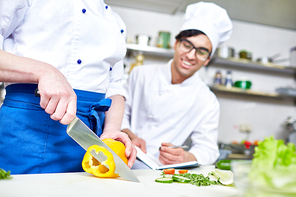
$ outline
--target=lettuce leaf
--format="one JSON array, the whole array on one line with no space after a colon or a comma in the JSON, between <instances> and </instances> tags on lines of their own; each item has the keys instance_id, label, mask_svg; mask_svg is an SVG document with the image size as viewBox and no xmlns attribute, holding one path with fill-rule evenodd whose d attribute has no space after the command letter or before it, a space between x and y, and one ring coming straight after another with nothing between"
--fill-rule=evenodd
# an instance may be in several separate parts
<instances>
[{"instance_id":1,"label":"lettuce leaf","mask_svg":"<svg viewBox=\"0 0 296 197\"><path fill-rule=\"evenodd\" d=\"M283 140L275 140L273 136L265 137L264 141L260 142L259 143L258 147L255 147L255 151L252 162L252 167L249 175L250 181L259 185L269 188L284 189L288 192L296 192L296 149L294 144L290 143L285 144Z\"/></svg>"}]
</instances>

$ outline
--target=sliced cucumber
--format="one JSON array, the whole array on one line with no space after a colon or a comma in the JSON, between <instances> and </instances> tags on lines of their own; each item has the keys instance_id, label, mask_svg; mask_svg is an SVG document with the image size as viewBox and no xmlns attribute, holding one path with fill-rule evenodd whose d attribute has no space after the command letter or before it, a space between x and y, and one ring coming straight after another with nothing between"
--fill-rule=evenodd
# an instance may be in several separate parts
<instances>
[{"instance_id":1,"label":"sliced cucumber","mask_svg":"<svg viewBox=\"0 0 296 197\"><path fill-rule=\"evenodd\" d=\"M185 183L189 183L191 180L188 178L180 176L174 176L172 177L173 181L175 181Z\"/></svg>"},{"instance_id":2,"label":"sliced cucumber","mask_svg":"<svg viewBox=\"0 0 296 197\"><path fill-rule=\"evenodd\" d=\"M154 182L165 183L173 183L173 179L171 178L158 178L154 180L156 181Z\"/></svg>"},{"instance_id":3,"label":"sliced cucumber","mask_svg":"<svg viewBox=\"0 0 296 197\"><path fill-rule=\"evenodd\" d=\"M166 178L171 178L172 180L173 175L169 174L164 174L163 177Z\"/></svg>"}]
</instances>

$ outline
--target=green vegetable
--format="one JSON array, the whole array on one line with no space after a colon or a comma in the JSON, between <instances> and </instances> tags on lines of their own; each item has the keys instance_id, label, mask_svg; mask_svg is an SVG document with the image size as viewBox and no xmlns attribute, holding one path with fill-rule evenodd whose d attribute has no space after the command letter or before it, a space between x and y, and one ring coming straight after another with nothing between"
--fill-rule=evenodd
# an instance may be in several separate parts
<instances>
[{"instance_id":1,"label":"green vegetable","mask_svg":"<svg viewBox=\"0 0 296 197\"><path fill-rule=\"evenodd\" d=\"M214 176L219 180L217 181L223 185L229 185L233 183L234 179L232 171L228 170L223 170L215 169L215 171L212 171L210 174Z\"/></svg>"},{"instance_id":2,"label":"green vegetable","mask_svg":"<svg viewBox=\"0 0 296 197\"><path fill-rule=\"evenodd\" d=\"M191 179L184 177L175 175L172 177L173 181L175 181L183 183L188 183L192 180Z\"/></svg>"},{"instance_id":3,"label":"green vegetable","mask_svg":"<svg viewBox=\"0 0 296 197\"><path fill-rule=\"evenodd\" d=\"M191 181L187 182L197 186L205 186L221 184L219 182L214 180L212 181L209 176L212 175L210 174L207 176L202 175L204 174L193 174L189 173L181 174L175 174L171 177L172 176L168 177L164 172L162 172L162 176L165 178L159 178L154 181L159 182L159 181L156 181L160 179L161 182L161 180L166 179L172 179L173 181L185 183L186 182L189 180Z\"/></svg>"},{"instance_id":4,"label":"green vegetable","mask_svg":"<svg viewBox=\"0 0 296 197\"><path fill-rule=\"evenodd\" d=\"M191 181L190 183L197 186L204 186L215 185L220 184L216 181L211 181L209 177L210 176L206 176L206 177L202 174L193 174L187 173L185 174L180 174L180 176L183 176L190 179Z\"/></svg>"},{"instance_id":5,"label":"green vegetable","mask_svg":"<svg viewBox=\"0 0 296 197\"><path fill-rule=\"evenodd\" d=\"M10 175L10 171L7 171L7 172L3 169L0 168L0 179L11 179L12 177Z\"/></svg>"},{"instance_id":6,"label":"green vegetable","mask_svg":"<svg viewBox=\"0 0 296 197\"><path fill-rule=\"evenodd\" d=\"M163 177L166 178L172 178L174 176L170 174L164 174Z\"/></svg>"},{"instance_id":7,"label":"green vegetable","mask_svg":"<svg viewBox=\"0 0 296 197\"><path fill-rule=\"evenodd\" d=\"M173 179L171 178L158 178L154 180L156 181L154 182L165 183L173 183Z\"/></svg>"},{"instance_id":8,"label":"green vegetable","mask_svg":"<svg viewBox=\"0 0 296 197\"><path fill-rule=\"evenodd\" d=\"M219 161L218 161L216 165L217 165L217 168L224 170L230 170L231 166L230 163L231 165L231 160L221 160Z\"/></svg>"},{"instance_id":9,"label":"green vegetable","mask_svg":"<svg viewBox=\"0 0 296 197\"><path fill-rule=\"evenodd\" d=\"M265 138L265 140L259 143L258 147L255 147L255 151L252 162L252 167L249 176L250 180L258 185L265 186L269 188L280 189L282 190L296 192L296 174L295 176L296 168L296 149L294 144L290 143L285 144L283 140L275 140L273 136Z\"/></svg>"}]
</instances>

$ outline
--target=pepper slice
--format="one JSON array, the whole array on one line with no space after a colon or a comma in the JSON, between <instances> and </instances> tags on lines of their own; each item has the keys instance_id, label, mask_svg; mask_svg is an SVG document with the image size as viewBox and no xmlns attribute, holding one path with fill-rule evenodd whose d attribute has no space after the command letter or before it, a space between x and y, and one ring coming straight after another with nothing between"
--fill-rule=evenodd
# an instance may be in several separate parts
<instances>
[{"instance_id":1,"label":"pepper slice","mask_svg":"<svg viewBox=\"0 0 296 197\"><path fill-rule=\"evenodd\" d=\"M118 174L114 173L116 167L112 153L105 148L101 146L95 145L91 146L90 146L84 156L82 163L82 167L84 171L92 174L98 177L107 177L111 178L114 177L118 177ZM118 156L127 164L127 159L125 155L125 148L124 144L118 141L113 140L113 139L108 138L103 140ZM95 159L90 152L95 149L96 154L101 154L101 156L106 158L106 160L102 163Z\"/></svg>"}]
</instances>

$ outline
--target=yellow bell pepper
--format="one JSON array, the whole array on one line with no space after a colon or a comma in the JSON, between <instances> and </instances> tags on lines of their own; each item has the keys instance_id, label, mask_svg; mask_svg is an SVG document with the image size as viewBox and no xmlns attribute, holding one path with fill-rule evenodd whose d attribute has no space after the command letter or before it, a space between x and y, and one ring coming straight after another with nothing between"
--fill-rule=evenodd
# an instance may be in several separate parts
<instances>
[{"instance_id":1,"label":"yellow bell pepper","mask_svg":"<svg viewBox=\"0 0 296 197\"><path fill-rule=\"evenodd\" d=\"M115 164L113 155L105 148L101 146L96 145L92 145L94 146L89 147L83 158L82 165L84 171L92 174L98 177L118 177L118 174L114 173L115 169ZM125 148L124 144L118 141L113 140L113 139L108 138L103 140L103 142L107 144L127 165L128 160L125 155ZM106 156L106 160L105 161L101 163L92 156L90 152L92 151L93 149L98 154L102 154Z\"/></svg>"}]
</instances>

